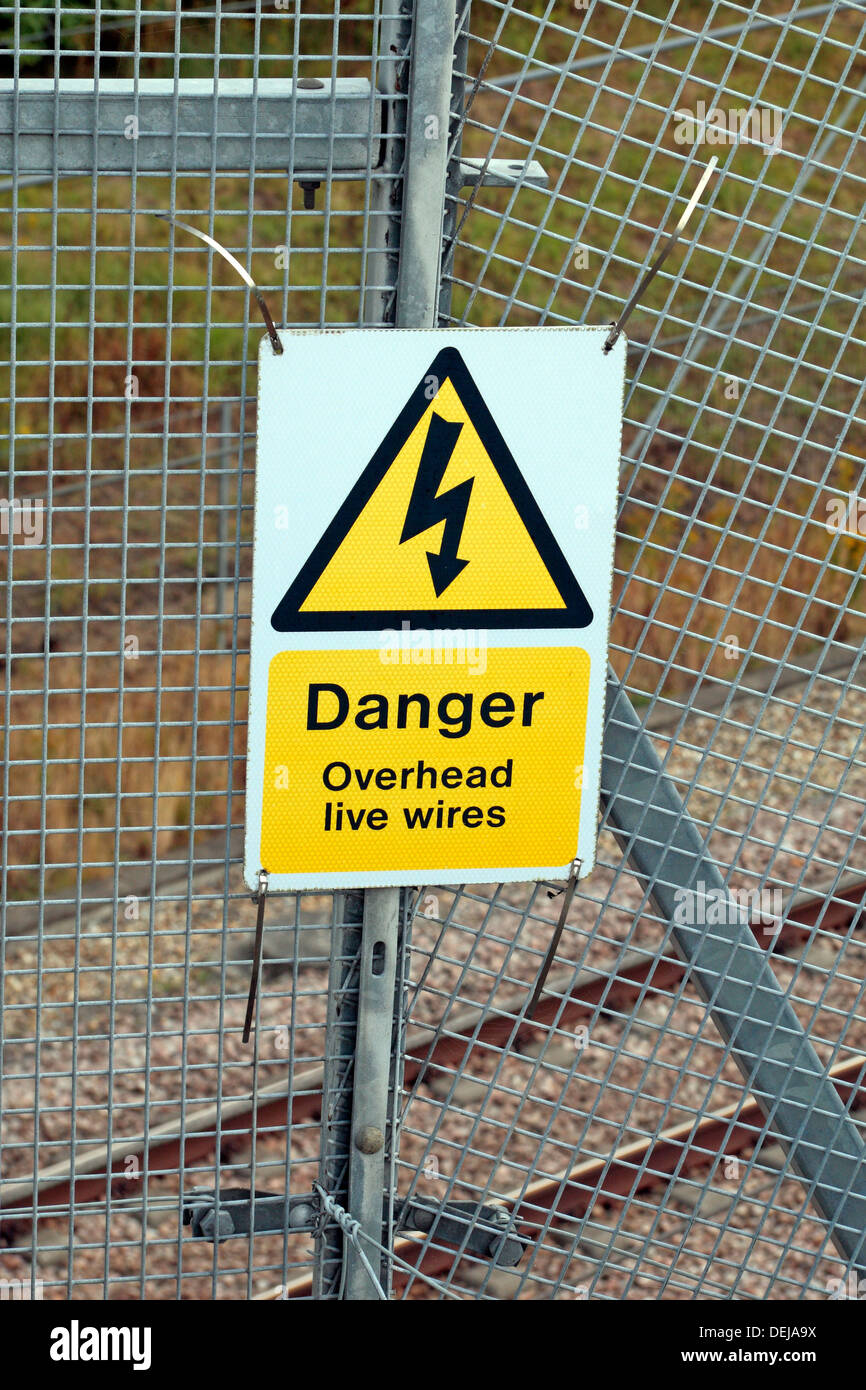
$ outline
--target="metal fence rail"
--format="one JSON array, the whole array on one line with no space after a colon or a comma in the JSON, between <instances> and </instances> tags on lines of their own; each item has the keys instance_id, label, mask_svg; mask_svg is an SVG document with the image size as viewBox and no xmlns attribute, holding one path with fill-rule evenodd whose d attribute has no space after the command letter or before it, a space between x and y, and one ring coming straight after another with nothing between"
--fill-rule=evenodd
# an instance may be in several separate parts
<instances>
[{"instance_id":1,"label":"metal fence rail","mask_svg":"<svg viewBox=\"0 0 866 1390\"><path fill-rule=\"evenodd\" d=\"M689 231L631 318L611 649L613 676L598 868L576 892L539 1011L526 1011L559 910L559 885L421 886L402 906L396 991L404 1000L388 1094L386 1192L408 1204L503 1203L526 1249L513 1267L388 1205L377 1272L396 1298L824 1298L848 1294L862 1275L864 795L864 380L866 9L862 4L651 3L340 0L318 7L152 1L130 8L0 5L1 427L9 446L3 507L2 1066L0 1070L1 1291L56 1298L338 1297L343 1277L343 1235L332 1219L317 1238L303 1225L213 1244L183 1225L198 1190L248 1186L294 1205L318 1182L344 1197L360 905L349 896L303 895L270 903L255 1051L241 1045L254 915L242 878L257 309L223 261L152 212L168 212L212 234L250 269L281 325L606 323L616 317L712 153L721 163ZM456 24L450 82L407 83L421 24ZM424 120L437 112L448 125L435 200L425 179ZM562 504L585 524L565 479Z\"/></svg>"}]
</instances>

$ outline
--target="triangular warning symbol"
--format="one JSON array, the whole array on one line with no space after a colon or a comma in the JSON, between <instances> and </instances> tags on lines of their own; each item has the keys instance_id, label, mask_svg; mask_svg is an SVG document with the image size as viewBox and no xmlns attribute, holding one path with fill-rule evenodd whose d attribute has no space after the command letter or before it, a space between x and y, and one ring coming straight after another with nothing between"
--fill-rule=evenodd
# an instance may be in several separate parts
<instances>
[{"instance_id":1,"label":"triangular warning symbol","mask_svg":"<svg viewBox=\"0 0 866 1390\"><path fill-rule=\"evenodd\" d=\"M274 612L271 621L277 631L372 630L409 621L418 627L479 626L490 628L586 627L594 615L457 349L448 346L438 354Z\"/></svg>"}]
</instances>

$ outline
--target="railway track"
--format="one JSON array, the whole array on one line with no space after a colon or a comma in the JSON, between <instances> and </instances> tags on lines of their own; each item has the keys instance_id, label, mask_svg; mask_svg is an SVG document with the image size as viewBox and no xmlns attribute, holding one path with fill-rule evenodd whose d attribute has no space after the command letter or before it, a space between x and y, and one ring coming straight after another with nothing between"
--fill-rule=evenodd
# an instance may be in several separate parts
<instances>
[{"instance_id":1,"label":"railway track","mask_svg":"<svg viewBox=\"0 0 866 1390\"><path fill-rule=\"evenodd\" d=\"M138 1181L129 1178L131 1156L150 1172L192 1166L218 1151L223 1156L248 1143L252 1133L278 1130L316 1118L321 1113L323 1070L321 1064L298 1069L289 1085L281 1082L260 1088L252 1095L187 1111L181 1131L177 1119L155 1128L139 1143L126 1138L82 1154L74 1164L62 1163L47 1168L35 1177L0 1182L0 1232L19 1233L35 1215L65 1214L74 1192L76 1206L134 1192ZM633 951L625 955L614 973L562 970L552 973L531 1022L522 1017L529 996L528 985L502 992L497 1009L470 1005L449 1017L446 1033L432 1025L409 1030L406 1049L405 1086L422 1085L428 1072L465 1069L474 1053L494 1047L520 1050L556 1021L557 1029L579 1021L596 1011L623 1011L640 995L670 990L683 977L684 967L676 958ZM707 1165L713 1155L737 1153L753 1144L762 1124L756 1103L750 1101L705 1115L697 1128L689 1122L617 1151L606 1159L580 1164L554 1180L535 1183L528 1190L504 1195L516 1207L523 1229L539 1232L541 1213L583 1215L588 1205L633 1190L638 1167L641 1185L654 1185L693 1166ZM851 874L831 893L803 893L770 941L756 923L756 940L778 955L796 949L819 921L823 931L846 931L861 914L866 896L866 881ZM860 1104L860 1075L866 1060L857 1056L830 1073L838 1087ZM428 1273L445 1268L455 1252L429 1250L421 1267ZM405 1240L397 1250L406 1258L419 1247Z\"/></svg>"},{"instance_id":2,"label":"railway track","mask_svg":"<svg viewBox=\"0 0 866 1390\"><path fill-rule=\"evenodd\" d=\"M514 1211L516 1229L533 1244L543 1239L555 1217L584 1218L591 1210L633 1197L714 1163L721 1157L740 1155L763 1141L767 1123L756 1101L750 1099L744 1104L738 1101L704 1115L697 1125L690 1119L646 1139L623 1145L608 1156L579 1163L556 1178L540 1180L523 1188L497 1195L497 1201ZM420 1275L439 1278L454 1266L460 1254L453 1249L404 1237L395 1241L394 1252L403 1262L413 1264ZM829 1074L843 1100L854 1110L866 1103L866 1055L859 1055L831 1069ZM285 1286L278 1286L258 1296L261 1300L312 1297L312 1280L306 1274ZM394 1272L394 1287L401 1292L414 1276L399 1268Z\"/></svg>"}]
</instances>

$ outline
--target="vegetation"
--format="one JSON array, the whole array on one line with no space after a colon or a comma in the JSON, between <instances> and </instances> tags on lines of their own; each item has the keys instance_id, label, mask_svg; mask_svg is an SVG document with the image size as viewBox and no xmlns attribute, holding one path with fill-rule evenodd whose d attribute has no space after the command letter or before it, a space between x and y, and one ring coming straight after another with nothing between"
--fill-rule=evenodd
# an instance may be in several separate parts
<instances>
[{"instance_id":1,"label":"vegetation","mask_svg":"<svg viewBox=\"0 0 866 1390\"><path fill-rule=\"evenodd\" d=\"M177 179L143 174L133 192L126 177L76 178L3 190L0 227L0 316L6 337L0 380L10 451L9 495L47 499L48 550L16 545L5 553L11 644L7 746L14 817L6 843L12 896L31 894L38 881L42 829L56 886L74 879L79 865L150 856L242 816L245 697L257 309L226 263L149 213L168 209L208 230L248 264L280 323L300 325L361 323L365 256L364 185L344 180L317 191L314 211L282 175ZM859 29L856 11L841 11L815 61L817 19L779 41L776 29L756 30L734 61L729 48L709 43L525 84L514 96L483 88L474 99L462 140L465 155L539 159L550 177L547 190L482 190L462 226L452 268L454 320L488 325L610 321L712 152L722 156L707 215L695 214L695 241L678 249L634 316L625 445L641 462L624 474L612 656L636 689L652 695L668 662L664 693L682 695L702 672L729 679L745 660L764 666L831 635L859 644L864 634L853 602L863 562L863 541L826 530L827 499L862 487L863 447L851 433L861 374L839 350L862 304L862 286L842 270L863 265L862 230L852 241L865 190L840 133L815 167L803 164L838 84L858 80L848 65ZM372 4L342 3L339 21L261 6L257 22L244 10L184 5L180 24L167 0L150 0L136 29L129 10L102 10L100 76L212 75L251 75L291 77L297 36L300 76L371 76ZM475 0L468 69L475 73L495 36L490 81L540 61L550 64L653 43L671 5L654 0L624 25L622 6L525 3L503 23L502 6ZM757 145L692 150L676 144L674 112L704 102L740 107L746 99L784 111L783 152L770 158ZM22 12L20 72L62 75L94 75L94 35L81 6L61 4L54 15ZM240 584L239 612L218 613L220 559ZM677 5L677 26L704 26L706 5ZM6 74L15 69L8 5L0 14ZM836 295L816 318L814 306L829 285ZM732 634L740 656L716 643ZM699 342L693 325L714 325Z\"/></svg>"}]
</instances>

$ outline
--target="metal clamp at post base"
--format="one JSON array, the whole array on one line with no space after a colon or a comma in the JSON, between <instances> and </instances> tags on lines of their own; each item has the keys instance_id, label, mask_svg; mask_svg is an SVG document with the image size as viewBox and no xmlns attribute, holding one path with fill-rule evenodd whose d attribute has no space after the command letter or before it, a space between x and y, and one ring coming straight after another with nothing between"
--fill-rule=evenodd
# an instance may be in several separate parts
<instances>
[{"instance_id":1,"label":"metal clamp at post base","mask_svg":"<svg viewBox=\"0 0 866 1390\"><path fill-rule=\"evenodd\" d=\"M182 1213L183 1224L189 1226L193 1237L219 1244L230 1238L274 1233L285 1234L316 1233L324 1214L317 1194L311 1193L286 1197L240 1188L221 1188L219 1194L208 1189L195 1190L189 1194ZM419 1232L446 1244L458 1246L467 1253L483 1258L500 1267L515 1267L520 1261L529 1242L514 1229L514 1215L508 1208L468 1201L456 1201L439 1204L419 1197L408 1200L397 1200L394 1205L395 1229L404 1232Z\"/></svg>"}]
</instances>

